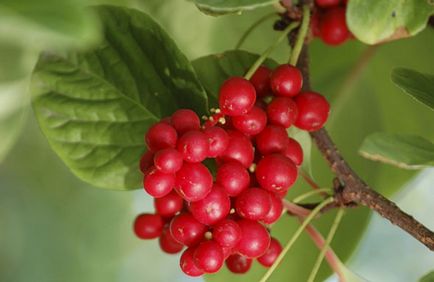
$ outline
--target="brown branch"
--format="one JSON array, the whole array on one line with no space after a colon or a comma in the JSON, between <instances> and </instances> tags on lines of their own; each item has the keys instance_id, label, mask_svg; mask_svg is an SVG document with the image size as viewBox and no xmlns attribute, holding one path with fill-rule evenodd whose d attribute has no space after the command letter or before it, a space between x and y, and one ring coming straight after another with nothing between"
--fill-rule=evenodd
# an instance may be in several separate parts
<instances>
[{"instance_id":1,"label":"brown branch","mask_svg":"<svg viewBox=\"0 0 434 282\"><path fill-rule=\"evenodd\" d=\"M335 196L336 202L345 206L356 203L367 207L375 211L380 215L407 232L431 250L434 251L434 233L411 216L400 209L397 205L369 187L352 169L343 158L325 129L324 128L315 132L311 132L311 136L314 140L317 146L328 162L332 170L336 175L339 180L341 185L337 188ZM304 76L304 90L310 90L309 71L309 64L308 59L307 46L305 46L299 60L298 65Z\"/></svg>"}]
</instances>

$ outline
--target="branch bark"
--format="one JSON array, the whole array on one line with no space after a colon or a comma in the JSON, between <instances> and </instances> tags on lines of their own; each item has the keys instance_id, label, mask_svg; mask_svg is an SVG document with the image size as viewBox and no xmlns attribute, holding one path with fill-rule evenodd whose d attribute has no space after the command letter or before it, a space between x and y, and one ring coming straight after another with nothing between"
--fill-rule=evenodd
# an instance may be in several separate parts
<instances>
[{"instance_id":1,"label":"branch bark","mask_svg":"<svg viewBox=\"0 0 434 282\"><path fill-rule=\"evenodd\" d=\"M431 250L434 251L434 233L411 216L400 209L397 205L374 190L361 179L352 169L344 159L327 132L324 128L310 134L319 149L329 164L332 170L340 181L340 187L335 190L335 202L339 205L344 206L358 204L365 206L375 211L380 215L399 227L404 230ZM309 76L309 62L307 45L305 45L301 54L297 65L303 73L304 79L304 91L311 90Z\"/></svg>"}]
</instances>

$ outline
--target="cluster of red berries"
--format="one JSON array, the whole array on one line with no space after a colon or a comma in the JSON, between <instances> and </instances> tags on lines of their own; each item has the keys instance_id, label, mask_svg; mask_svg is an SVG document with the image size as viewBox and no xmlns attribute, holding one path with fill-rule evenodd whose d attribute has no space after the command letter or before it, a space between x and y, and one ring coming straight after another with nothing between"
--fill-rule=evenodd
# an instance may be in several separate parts
<instances>
[{"instance_id":1,"label":"cluster of red berries","mask_svg":"<svg viewBox=\"0 0 434 282\"><path fill-rule=\"evenodd\" d=\"M343 43L347 40L352 37L352 35L347 26L346 19L346 10L347 0L315 0L315 4L318 9L314 11L311 22L312 32L314 36L321 38L323 42L329 45L338 45Z\"/></svg>"},{"instance_id":2,"label":"cluster of red berries","mask_svg":"<svg viewBox=\"0 0 434 282\"><path fill-rule=\"evenodd\" d=\"M219 95L219 106L201 127L200 118L192 110L182 109L150 127L145 137L148 150L142 158L140 164L144 177L144 190L154 198L155 214L141 214L135 219L134 230L139 238L146 239L159 238L160 249L171 254L180 252L186 247L180 259L180 265L183 272L190 276L217 272L225 262L228 269L235 273L244 273L250 269L253 258L268 268L272 265L282 250L280 242L270 236L268 228L279 219L283 211L282 199L297 179L298 167L303 162L303 152L299 143L287 135L286 129L293 125L304 130L317 130L323 126L329 114L329 104L323 96L314 92L301 92L303 77L298 69L290 65L281 65L273 71L261 65L250 81L240 77L231 77L222 84ZM214 161L217 168L214 176L203 163L206 159Z\"/></svg>"}]
</instances>

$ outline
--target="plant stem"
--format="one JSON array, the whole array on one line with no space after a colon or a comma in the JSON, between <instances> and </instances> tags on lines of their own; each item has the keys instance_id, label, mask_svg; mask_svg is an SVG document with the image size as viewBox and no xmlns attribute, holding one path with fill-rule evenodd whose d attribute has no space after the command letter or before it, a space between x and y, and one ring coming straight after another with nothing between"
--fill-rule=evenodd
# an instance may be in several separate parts
<instances>
[{"instance_id":1,"label":"plant stem","mask_svg":"<svg viewBox=\"0 0 434 282\"><path fill-rule=\"evenodd\" d=\"M302 169L299 169L299 172L300 174L306 182L308 184L314 189L319 189L320 187L309 175L307 172Z\"/></svg>"},{"instance_id":2,"label":"plant stem","mask_svg":"<svg viewBox=\"0 0 434 282\"><path fill-rule=\"evenodd\" d=\"M285 39L290 32L299 26L299 22L293 22L287 26L283 32L275 42L265 50L263 54L258 58L245 75L244 78L246 79L250 79L259 67L266 59L269 55L282 40Z\"/></svg>"},{"instance_id":3,"label":"plant stem","mask_svg":"<svg viewBox=\"0 0 434 282\"><path fill-rule=\"evenodd\" d=\"M309 5L304 5L303 8L303 17L300 29L297 36L297 39L294 46L290 57L289 64L296 66L294 65L296 65L302 49L304 44L305 38L309 29L310 17L310 9Z\"/></svg>"},{"instance_id":4,"label":"plant stem","mask_svg":"<svg viewBox=\"0 0 434 282\"><path fill-rule=\"evenodd\" d=\"M307 216L311 213L311 210L307 209L296 204L285 199L282 199L282 202L284 207L290 214L295 215L299 217L303 217L303 218Z\"/></svg>"},{"instance_id":5,"label":"plant stem","mask_svg":"<svg viewBox=\"0 0 434 282\"><path fill-rule=\"evenodd\" d=\"M298 203L311 196L318 194L323 194L328 192L332 192L332 189L328 188L321 188L319 189L310 191L305 193L298 196L291 201L294 203ZM327 194L325 194L328 196L331 196Z\"/></svg>"},{"instance_id":6,"label":"plant stem","mask_svg":"<svg viewBox=\"0 0 434 282\"><path fill-rule=\"evenodd\" d=\"M344 209L340 208L337 213L337 214L328 234L324 244L318 256L314 266L310 275L307 281L310 282L314 282L316 276L323 260L327 251L340 223L342 218L344 214Z\"/></svg>"},{"instance_id":7,"label":"plant stem","mask_svg":"<svg viewBox=\"0 0 434 282\"><path fill-rule=\"evenodd\" d=\"M236 45L235 48L236 50L240 49L240 48L245 41L246 39L258 26L274 16L276 16L276 14L274 11L273 13L267 14L260 18L256 21L250 26L239 40Z\"/></svg>"},{"instance_id":8,"label":"plant stem","mask_svg":"<svg viewBox=\"0 0 434 282\"><path fill-rule=\"evenodd\" d=\"M265 274L261 279L260 282L264 282L268 280L268 279L277 267L281 262L286 254L301 234L305 228L315 217L321 210L323 207L332 202L333 202L333 198L329 198L325 200L313 210L312 211L305 219L301 225L296 231L292 237L286 245L274 263L268 270Z\"/></svg>"}]
</instances>

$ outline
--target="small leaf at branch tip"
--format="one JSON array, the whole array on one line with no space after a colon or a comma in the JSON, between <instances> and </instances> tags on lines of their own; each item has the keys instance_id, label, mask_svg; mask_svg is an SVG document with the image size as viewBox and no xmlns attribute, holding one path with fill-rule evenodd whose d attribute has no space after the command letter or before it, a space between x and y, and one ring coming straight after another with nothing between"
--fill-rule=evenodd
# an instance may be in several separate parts
<instances>
[{"instance_id":1,"label":"small leaf at branch tip","mask_svg":"<svg viewBox=\"0 0 434 282\"><path fill-rule=\"evenodd\" d=\"M408 165L404 163L397 162L390 159L385 158L385 157L378 154L370 154L366 152L360 151L359 150L360 155L365 158L374 161L381 162L387 164L389 164L395 166L399 168L411 170L418 170L424 168L429 166L415 165Z\"/></svg>"}]
</instances>

